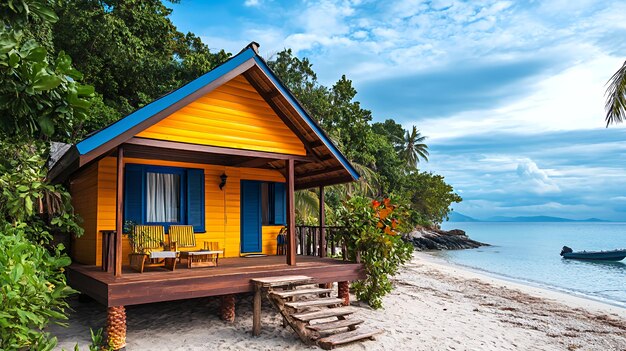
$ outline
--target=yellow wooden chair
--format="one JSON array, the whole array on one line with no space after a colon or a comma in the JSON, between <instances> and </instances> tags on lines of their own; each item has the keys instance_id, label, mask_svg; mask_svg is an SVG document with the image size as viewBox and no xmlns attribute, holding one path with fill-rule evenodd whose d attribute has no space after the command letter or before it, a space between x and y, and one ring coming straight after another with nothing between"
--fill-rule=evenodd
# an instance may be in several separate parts
<instances>
[{"instance_id":1,"label":"yellow wooden chair","mask_svg":"<svg viewBox=\"0 0 626 351\"><path fill-rule=\"evenodd\" d=\"M219 255L224 253L224 250L219 250L219 242L212 242L204 241L202 250L197 248L197 243L195 234L191 225L173 225L169 227L169 234L170 246L180 251L180 258L186 260L188 268L198 267L217 266L218 264Z\"/></svg>"},{"instance_id":2,"label":"yellow wooden chair","mask_svg":"<svg viewBox=\"0 0 626 351\"><path fill-rule=\"evenodd\" d=\"M169 242L170 246L176 250L183 251L188 251L196 248L196 239L194 231L192 225L171 225L169 228Z\"/></svg>"},{"instance_id":3,"label":"yellow wooden chair","mask_svg":"<svg viewBox=\"0 0 626 351\"><path fill-rule=\"evenodd\" d=\"M205 241L204 244L204 250L211 253L207 255L208 257L207 256L208 261L213 263L215 265L213 266L218 266L218 261L220 253L223 257L225 253L225 249L220 249L220 243L218 242L211 242Z\"/></svg>"},{"instance_id":4,"label":"yellow wooden chair","mask_svg":"<svg viewBox=\"0 0 626 351\"><path fill-rule=\"evenodd\" d=\"M130 267L142 273L145 267L164 266L174 271L175 267L176 254L175 250L165 250L165 232L163 226L151 225L135 225L133 228L133 239L131 240L132 252L130 255Z\"/></svg>"}]
</instances>

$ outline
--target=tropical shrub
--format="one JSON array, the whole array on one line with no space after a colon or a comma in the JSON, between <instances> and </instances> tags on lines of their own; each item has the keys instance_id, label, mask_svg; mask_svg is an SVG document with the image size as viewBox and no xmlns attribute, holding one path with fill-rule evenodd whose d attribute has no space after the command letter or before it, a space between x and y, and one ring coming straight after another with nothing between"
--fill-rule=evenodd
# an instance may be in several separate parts
<instances>
[{"instance_id":1,"label":"tropical shrub","mask_svg":"<svg viewBox=\"0 0 626 351\"><path fill-rule=\"evenodd\" d=\"M398 206L391 203L390 199L386 198L381 201L368 199L364 197L357 196L348 200L338 209L337 218L340 225L344 226L343 237L346 244L348 259L359 261L365 266L366 278L353 284L357 298L368 303L373 308L382 308L382 297L393 290L390 277L396 274L401 265L409 261L413 250L412 245L403 241L397 229L400 221L397 214Z\"/></svg>"},{"instance_id":2,"label":"tropical shrub","mask_svg":"<svg viewBox=\"0 0 626 351\"><path fill-rule=\"evenodd\" d=\"M5 223L0 229L0 306L0 350L51 350L56 344L56 339L42 330L53 320L60 324L62 320L66 320L65 311L68 306L64 299L73 292L66 284L63 268L71 263L70 259L62 251L64 246L60 245L51 252L45 248L28 240L25 234L26 223L15 226Z\"/></svg>"},{"instance_id":3,"label":"tropical shrub","mask_svg":"<svg viewBox=\"0 0 626 351\"><path fill-rule=\"evenodd\" d=\"M52 185L45 180L46 174L45 160L40 154L42 147L36 144L19 146L3 144L0 148L0 223L5 222L15 225L19 223L26 223L30 224L22 230L30 240L43 244L50 244L53 233L70 233L77 236L82 235L83 229L79 226L80 218L74 214L69 192L60 185Z\"/></svg>"}]
</instances>

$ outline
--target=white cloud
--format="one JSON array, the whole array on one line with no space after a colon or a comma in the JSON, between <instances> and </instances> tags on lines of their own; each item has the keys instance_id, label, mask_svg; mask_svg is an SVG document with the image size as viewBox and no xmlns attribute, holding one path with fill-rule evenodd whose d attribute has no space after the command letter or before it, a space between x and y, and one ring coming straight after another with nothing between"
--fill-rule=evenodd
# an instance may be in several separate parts
<instances>
[{"instance_id":1,"label":"white cloud","mask_svg":"<svg viewBox=\"0 0 626 351\"><path fill-rule=\"evenodd\" d=\"M260 4L260 0L245 0L244 2L244 6L249 7L259 6Z\"/></svg>"},{"instance_id":2,"label":"white cloud","mask_svg":"<svg viewBox=\"0 0 626 351\"><path fill-rule=\"evenodd\" d=\"M517 168L517 173L520 179L530 181L530 191L541 194L560 191L558 185L549 177L547 172L539 168L536 163L529 159L519 161Z\"/></svg>"},{"instance_id":3,"label":"white cloud","mask_svg":"<svg viewBox=\"0 0 626 351\"><path fill-rule=\"evenodd\" d=\"M425 134L433 139L465 136L470 129L478 133L510 132L519 133L537 133L549 131L591 129L604 126L604 93L608 77L622 65L623 58L597 53L594 58L582 61L555 75L542 77L534 85L533 92L505 105L483 110L465 111L446 118L436 118L419 121L412 121L405 124L418 124Z\"/></svg>"}]
</instances>

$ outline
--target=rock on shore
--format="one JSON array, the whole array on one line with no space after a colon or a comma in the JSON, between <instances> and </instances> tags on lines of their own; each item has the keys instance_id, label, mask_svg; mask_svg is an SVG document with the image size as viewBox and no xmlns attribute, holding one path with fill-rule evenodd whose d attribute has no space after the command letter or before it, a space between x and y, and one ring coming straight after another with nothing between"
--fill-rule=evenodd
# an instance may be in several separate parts
<instances>
[{"instance_id":1,"label":"rock on shore","mask_svg":"<svg viewBox=\"0 0 626 351\"><path fill-rule=\"evenodd\" d=\"M411 242L417 251L432 250L453 250L477 248L481 246L490 246L487 244L470 239L463 230L457 229L447 231L436 228L417 227L414 231L403 236L405 240Z\"/></svg>"}]
</instances>

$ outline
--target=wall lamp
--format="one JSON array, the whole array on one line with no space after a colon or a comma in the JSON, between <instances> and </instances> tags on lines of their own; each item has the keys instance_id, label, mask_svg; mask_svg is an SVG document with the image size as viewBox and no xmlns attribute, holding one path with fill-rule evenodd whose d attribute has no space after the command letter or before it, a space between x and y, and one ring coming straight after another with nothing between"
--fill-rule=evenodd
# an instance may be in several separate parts
<instances>
[{"instance_id":1,"label":"wall lamp","mask_svg":"<svg viewBox=\"0 0 626 351\"><path fill-rule=\"evenodd\" d=\"M219 185L220 190L224 189L223 188L226 184L228 176L224 173L220 176L221 181Z\"/></svg>"}]
</instances>

